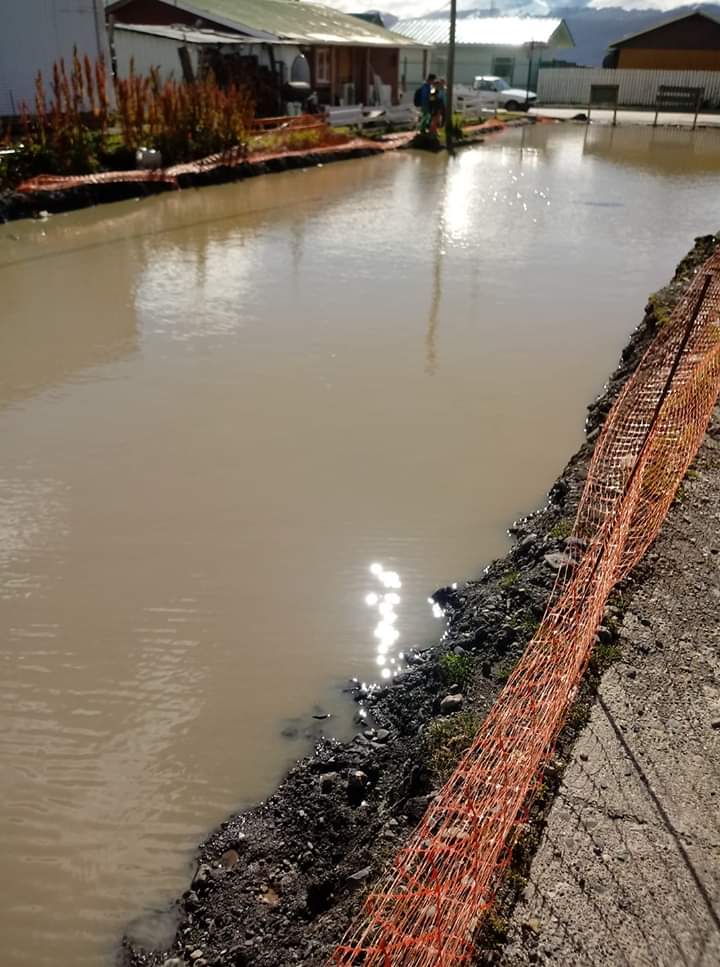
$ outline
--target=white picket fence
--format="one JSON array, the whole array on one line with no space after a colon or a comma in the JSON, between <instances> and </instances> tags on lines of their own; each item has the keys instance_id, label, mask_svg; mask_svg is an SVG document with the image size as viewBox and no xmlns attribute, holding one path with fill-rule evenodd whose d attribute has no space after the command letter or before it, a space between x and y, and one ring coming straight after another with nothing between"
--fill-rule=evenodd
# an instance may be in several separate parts
<instances>
[{"instance_id":1,"label":"white picket fence","mask_svg":"<svg viewBox=\"0 0 720 967\"><path fill-rule=\"evenodd\" d=\"M659 85L698 87L704 88L704 104L714 107L720 106L720 72L702 71L584 68L540 68L538 80L538 102L546 106L555 105L586 106L589 101L591 84L619 84L619 105L626 107L654 107Z\"/></svg>"}]
</instances>

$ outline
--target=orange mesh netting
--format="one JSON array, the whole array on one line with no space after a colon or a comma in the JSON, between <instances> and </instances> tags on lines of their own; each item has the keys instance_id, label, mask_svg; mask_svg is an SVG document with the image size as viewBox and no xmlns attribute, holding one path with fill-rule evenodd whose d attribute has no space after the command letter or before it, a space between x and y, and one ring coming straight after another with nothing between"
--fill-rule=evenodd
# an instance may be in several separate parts
<instances>
[{"instance_id":1,"label":"orange mesh netting","mask_svg":"<svg viewBox=\"0 0 720 967\"><path fill-rule=\"evenodd\" d=\"M255 133L293 136L313 132L318 135L317 144L309 142L307 146L294 149L282 144L280 139L276 147L266 150L253 150L249 153L245 148L237 147L197 160L158 169L138 169L123 171L111 171L82 175L39 175L22 182L17 190L23 193L50 192L115 183L165 183L179 188L178 179L182 176L203 174L223 167L235 167L246 164L257 165L282 158L331 155L336 152L361 150L369 152L382 153L404 147L414 136L414 132L400 132L380 140L371 140L360 136L351 138L337 132L324 121L307 121L307 116L255 120L259 130Z\"/></svg>"},{"instance_id":2,"label":"orange mesh netting","mask_svg":"<svg viewBox=\"0 0 720 967\"><path fill-rule=\"evenodd\" d=\"M365 902L363 912L334 954L335 964L439 966L468 963L473 958L473 938L480 921L494 899L500 876L528 816L529 806L585 670L610 591L641 558L657 534L682 479L699 446L720 390L720 253L707 260L669 320L660 331L611 410L594 453L574 529L576 561L561 572L542 623L470 747L430 807L419 827Z\"/></svg>"}]
</instances>

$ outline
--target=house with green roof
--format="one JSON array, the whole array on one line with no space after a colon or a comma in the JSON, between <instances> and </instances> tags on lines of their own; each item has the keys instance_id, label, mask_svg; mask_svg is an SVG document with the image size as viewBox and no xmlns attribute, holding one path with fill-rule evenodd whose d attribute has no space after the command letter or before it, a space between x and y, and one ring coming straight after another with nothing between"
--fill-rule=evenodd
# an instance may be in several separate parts
<instances>
[{"instance_id":1,"label":"house with green roof","mask_svg":"<svg viewBox=\"0 0 720 967\"><path fill-rule=\"evenodd\" d=\"M317 93L320 104L327 106L400 102L401 52L417 47L416 42L392 32L377 24L346 14L324 5L296 0L115 0L107 8L112 30L124 31L124 43L128 38L127 24L135 27L133 42L139 46L142 42L137 36L145 26L145 34L157 36L160 28L192 32L195 40L200 32L215 33L215 38L208 36L208 47L214 58L214 69L230 71L236 81L249 78L268 102L268 86L275 89L277 105L291 100L294 92L298 95L303 84ZM243 39L245 44L233 44L227 40L229 35Z\"/></svg>"}]
</instances>

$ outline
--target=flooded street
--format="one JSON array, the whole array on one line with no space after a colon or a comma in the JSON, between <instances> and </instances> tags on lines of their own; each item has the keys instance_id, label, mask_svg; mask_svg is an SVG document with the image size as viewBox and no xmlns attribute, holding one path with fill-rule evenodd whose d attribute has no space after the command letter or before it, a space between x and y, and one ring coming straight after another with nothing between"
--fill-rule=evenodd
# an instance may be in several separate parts
<instances>
[{"instance_id":1,"label":"flooded street","mask_svg":"<svg viewBox=\"0 0 720 967\"><path fill-rule=\"evenodd\" d=\"M397 672L403 648L428 643L442 630L426 600L435 587L478 574L507 544L506 527L537 505L582 437L585 405L599 392L651 291L664 283L696 235L716 231L720 132L536 126L447 158L409 152L114 205L37 222L0 226L0 781L1 931L5 967L96 967L110 964L123 929L185 889L194 846L232 810L266 796L312 734L350 735L352 706L341 690L349 676L378 681Z\"/></svg>"}]
</instances>

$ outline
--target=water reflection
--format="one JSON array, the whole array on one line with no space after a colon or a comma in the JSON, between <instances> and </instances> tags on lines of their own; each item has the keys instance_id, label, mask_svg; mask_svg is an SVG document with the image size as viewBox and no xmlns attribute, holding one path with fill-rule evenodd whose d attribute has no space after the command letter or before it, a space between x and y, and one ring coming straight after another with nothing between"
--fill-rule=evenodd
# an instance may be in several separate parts
<instances>
[{"instance_id":1,"label":"water reflection","mask_svg":"<svg viewBox=\"0 0 720 967\"><path fill-rule=\"evenodd\" d=\"M379 618L372 633L377 640L375 661L380 668L381 678L387 680L397 675L400 669L398 662L402 661L403 653L394 654L394 649L400 637L400 633L397 627L398 615L396 609L402 600L397 591L403 586L398 573L392 570L386 570L381 563L372 563L369 570L383 590L368 592L365 597L366 605L376 611Z\"/></svg>"},{"instance_id":2,"label":"water reflection","mask_svg":"<svg viewBox=\"0 0 720 967\"><path fill-rule=\"evenodd\" d=\"M264 797L294 752L278 734L278 719L303 720L316 702L332 713L334 731L351 715L333 681L392 681L411 645L421 647L438 637L425 597L451 575L471 575L504 549L507 522L539 502L563 462L582 439L582 411L613 365L648 291L660 286L697 232L713 230L713 177L652 177L583 152L583 128L536 126L453 160L410 153L104 208L35 224L1 228L0 405L3 469L0 484L0 668L0 847L5 865L0 890L0 929L5 967L52 967L59 951L72 967L105 965L125 922L146 906L182 892L194 844L235 806ZM578 201L593 198L627 203L628 220Z\"/></svg>"},{"instance_id":3,"label":"water reflection","mask_svg":"<svg viewBox=\"0 0 720 967\"><path fill-rule=\"evenodd\" d=\"M82 276L82 298L48 297L48 293L62 292L68 273L67 259L63 255L38 267L34 262L35 254L44 243L35 224L29 229L25 226L17 230L28 233L23 242L23 250L30 253L28 261L18 264L0 264L0 287L3 293L2 322L0 329L0 360L7 361L0 374L0 407L25 400L67 384L96 378L98 368L128 360L138 351L138 333L135 312L128 304L127 291L132 282L127 258L95 259L91 269ZM111 369L106 369L106 378L112 378ZM127 242L127 248L132 249L135 243Z\"/></svg>"},{"instance_id":4,"label":"water reflection","mask_svg":"<svg viewBox=\"0 0 720 967\"><path fill-rule=\"evenodd\" d=\"M433 269L432 290L426 337L426 352L425 373L431 376L435 374L437 361L437 351L436 346L440 304L442 299L442 272L443 260L446 254L445 250L447 227L454 219L456 224L463 221L456 211L457 205L448 192L448 178L452 162L449 162L445 169L440 205L440 210L435 233L433 251ZM456 166L454 172L459 171Z\"/></svg>"},{"instance_id":5,"label":"water reflection","mask_svg":"<svg viewBox=\"0 0 720 967\"><path fill-rule=\"evenodd\" d=\"M583 155L626 167L635 167L643 170L672 175L689 175L693 173L716 171L720 160L720 132L715 130L693 130L661 127L632 127L590 126L586 128L583 147Z\"/></svg>"}]
</instances>

